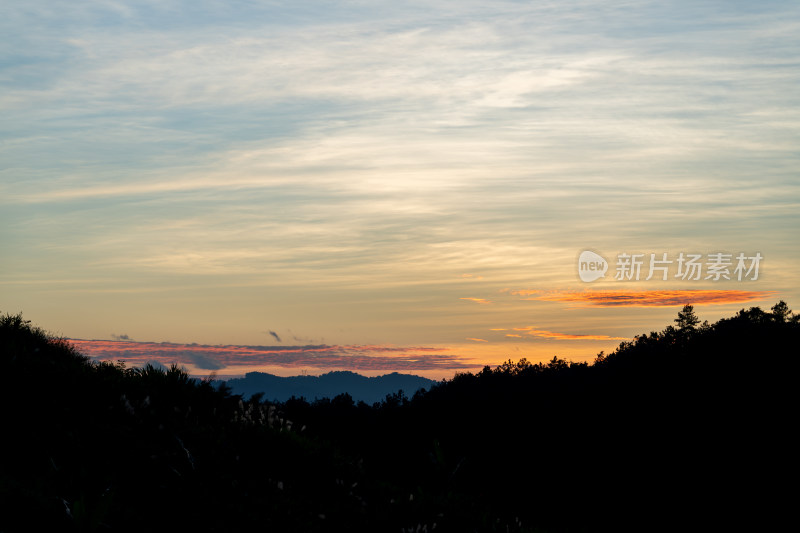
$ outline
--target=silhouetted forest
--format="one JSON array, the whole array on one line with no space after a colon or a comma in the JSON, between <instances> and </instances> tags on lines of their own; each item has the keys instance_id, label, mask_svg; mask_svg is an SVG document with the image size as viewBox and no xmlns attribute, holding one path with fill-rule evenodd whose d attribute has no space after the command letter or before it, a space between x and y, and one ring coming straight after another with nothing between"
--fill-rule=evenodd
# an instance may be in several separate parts
<instances>
[{"instance_id":1,"label":"silhouetted forest","mask_svg":"<svg viewBox=\"0 0 800 533\"><path fill-rule=\"evenodd\" d=\"M18 315L0 316L0 351L3 458L0 473L0 531L244 531L535 531L539 532L757 529L774 529L781 519L796 523L794 511L796 379L800 318L781 301L768 312L755 307L713 324L700 323L691 306L684 307L673 325L621 344L612 354L599 354L591 365L558 359L536 364L523 360L456 376L410 398L394 393L375 405L355 401L347 394L314 402L293 398L281 403L262 402L258 396L247 401L210 381L191 379L181 368L126 368L124 363L92 362L63 339L53 338Z\"/></svg>"}]
</instances>

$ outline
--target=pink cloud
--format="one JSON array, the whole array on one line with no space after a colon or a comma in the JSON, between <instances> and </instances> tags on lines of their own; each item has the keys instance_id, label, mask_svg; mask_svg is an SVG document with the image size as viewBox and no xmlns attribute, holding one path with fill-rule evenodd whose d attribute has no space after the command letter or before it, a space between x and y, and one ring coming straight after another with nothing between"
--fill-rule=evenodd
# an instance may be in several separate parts
<instances>
[{"instance_id":1,"label":"pink cloud","mask_svg":"<svg viewBox=\"0 0 800 533\"><path fill-rule=\"evenodd\" d=\"M402 347L387 345L331 345L275 346L206 345L167 343L69 339L78 351L97 360L123 360L130 366L138 366L154 361L167 365L174 363L192 366L202 370L234 370L238 367L273 366L288 368L343 368L366 371L451 370L471 368L475 366L464 363L458 355L450 353L448 349L422 346Z\"/></svg>"}]
</instances>

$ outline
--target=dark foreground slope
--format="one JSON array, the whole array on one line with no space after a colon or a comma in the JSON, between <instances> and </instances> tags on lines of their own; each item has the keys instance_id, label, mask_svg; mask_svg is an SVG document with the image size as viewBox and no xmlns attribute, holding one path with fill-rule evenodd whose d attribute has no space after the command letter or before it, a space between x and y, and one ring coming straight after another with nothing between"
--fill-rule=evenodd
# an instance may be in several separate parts
<instances>
[{"instance_id":1,"label":"dark foreground slope","mask_svg":"<svg viewBox=\"0 0 800 533\"><path fill-rule=\"evenodd\" d=\"M334 455L334 449L301 437L267 405L245 401L205 382L194 381L179 369L127 369L120 365L92 363L63 341L53 340L15 316L0 317L0 364L3 380L0 396L4 440L0 481L0 531L186 531L239 531L254 527L283 531L323 531L321 515L334 512L345 492L334 480L349 474L352 465ZM344 501L342 512L353 512Z\"/></svg>"},{"instance_id":2,"label":"dark foreground slope","mask_svg":"<svg viewBox=\"0 0 800 533\"><path fill-rule=\"evenodd\" d=\"M796 420L797 362L800 325L754 308L709 327L690 324L637 338L592 365L571 364L555 359L544 366L510 362L496 369L459 376L418 400L412 420L426 422L425 432L437 441L453 484L465 493L498 511L527 508L526 519L555 530L651 531L657 529L719 530L731 525L763 528L789 509L790 495L779 482L795 475L791 420Z\"/></svg>"},{"instance_id":3,"label":"dark foreground slope","mask_svg":"<svg viewBox=\"0 0 800 533\"><path fill-rule=\"evenodd\" d=\"M3 453L0 474L0 531L25 531L47 527L59 530L158 531L177 528L204 531L434 531L476 531L598 531L719 530L731 525L768 529L793 507L780 481L795 478L795 454L790 430L796 421L796 362L800 325L780 304L767 313L755 307L712 325L698 326L690 308L684 308L676 327L638 337L590 365L559 361L533 365L523 360L473 374L462 374L410 399L395 393L375 408L345 395L312 403L294 399L278 405L249 401L188 377L178 369L132 369L90 362L65 342L51 339L16 316L0 317L0 410L3 426Z\"/></svg>"}]
</instances>

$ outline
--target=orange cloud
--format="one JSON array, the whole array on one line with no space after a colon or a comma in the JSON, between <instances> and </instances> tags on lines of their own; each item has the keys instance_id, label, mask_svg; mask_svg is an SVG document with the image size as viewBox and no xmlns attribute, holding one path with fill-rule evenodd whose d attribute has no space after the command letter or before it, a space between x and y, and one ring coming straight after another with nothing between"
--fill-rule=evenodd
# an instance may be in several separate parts
<instances>
[{"instance_id":1,"label":"orange cloud","mask_svg":"<svg viewBox=\"0 0 800 533\"><path fill-rule=\"evenodd\" d=\"M655 307L682 306L687 304L698 305L719 305L750 302L763 300L773 295L777 291L706 290L662 290L640 291L609 291L605 290L587 291L553 290L549 291L535 290L517 290L510 293L519 296L531 296L528 300L554 301L567 302L582 305L604 307Z\"/></svg>"},{"instance_id":2,"label":"orange cloud","mask_svg":"<svg viewBox=\"0 0 800 533\"><path fill-rule=\"evenodd\" d=\"M489 330L494 331L506 331L509 329L507 328L492 328Z\"/></svg>"},{"instance_id":3,"label":"orange cloud","mask_svg":"<svg viewBox=\"0 0 800 533\"><path fill-rule=\"evenodd\" d=\"M487 340L478 338L466 338L466 340L468 340L478 342L488 342Z\"/></svg>"},{"instance_id":4,"label":"orange cloud","mask_svg":"<svg viewBox=\"0 0 800 533\"><path fill-rule=\"evenodd\" d=\"M482 280L483 278L483 276L476 275L466 273L468 274L462 274L461 277L465 279Z\"/></svg>"},{"instance_id":5,"label":"orange cloud","mask_svg":"<svg viewBox=\"0 0 800 533\"><path fill-rule=\"evenodd\" d=\"M507 334L504 336L509 337L518 338L522 338L522 335L516 334Z\"/></svg>"},{"instance_id":6,"label":"orange cloud","mask_svg":"<svg viewBox=\"0 0 800 533\"><path fill-rule=\"evenodd\" d=\"M480 304L488 304L492 303L491 301L481 298L465 297L463 297L459 299L473 301Z\"/></svg>"},{"instance_id":7,"label":"orange cloud","mask_svg":"<svg viewBox=\"0 0 800 533\"><path fill-rule=\"evenodd\" d=\"M515 331L524 331L529 335L536 337L561 340L626 340L628 337L615 337L604 335L593 335L573 334L554 332L545 330L535 329L532 327L524 327L522 328L514 328Z\"/></svg>"}]
</instances>

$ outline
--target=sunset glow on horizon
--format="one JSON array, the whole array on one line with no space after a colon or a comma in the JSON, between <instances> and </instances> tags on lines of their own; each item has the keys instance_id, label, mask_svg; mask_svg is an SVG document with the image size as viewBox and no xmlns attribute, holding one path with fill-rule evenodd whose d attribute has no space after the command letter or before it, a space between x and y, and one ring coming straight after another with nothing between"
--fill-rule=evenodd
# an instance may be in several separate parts
<instances>
[{"instance_id":1,"label":"sunset glow on horizon","mask_svg":"<svg viewBox=\"0 0 800 533\"><path fill-rule=\"evenodd\" d=\"M194 375L239 375L256 369L286 375L344 370L376 375L395 371L440 379L512 359L549 360L555 355L588 362L639 334L665 328L686 303L709 323L753 305L768 309L781 299L800 312L800 68L800 6L795 2L604 2L552 3L520 2L224 3L207 1L158 3L78 1L63 5L35 0L4 7L0 25L6 46L0 55L0 313L18 313L96 359L182 364Z\"/></svg>"}]
</instances>

